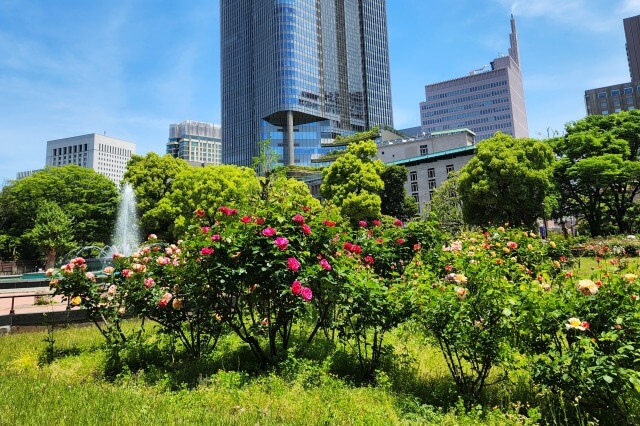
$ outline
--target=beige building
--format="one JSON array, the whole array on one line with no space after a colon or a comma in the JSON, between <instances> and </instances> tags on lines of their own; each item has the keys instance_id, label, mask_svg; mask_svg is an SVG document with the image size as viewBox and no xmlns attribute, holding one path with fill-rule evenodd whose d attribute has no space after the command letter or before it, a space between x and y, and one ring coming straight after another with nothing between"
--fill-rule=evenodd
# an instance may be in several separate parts
<instances>
[{"instance_id":1,"label":"beige building","mask_svg":"<svg viewBox=\"0 0 640 426\"><path fill-rule=\"evenodd\" d=\"M106 176L118 186L122 179L128 162L135 153L136 144L96 133L79 136L47 141L46 166L61 166L72 164L91 169Z\"/></svg>"},{"instance_id":2,"label":"beige building","mask_svg":"<svg viewBox=\"0 0 640 426\"><path fill-rule=\"evenodd\" d=\"M426 212L434 191L447 179L450 172L459 170L473 158L475 151L475 133L468 129L454 129L454 130L438 132L414 138L383 142L378 144L378 157L386 164L402 165L407 167L408 171L407 181L404 186L408 194L414 197L418 203L420 213Z\"/></svg>"}]
</instances>

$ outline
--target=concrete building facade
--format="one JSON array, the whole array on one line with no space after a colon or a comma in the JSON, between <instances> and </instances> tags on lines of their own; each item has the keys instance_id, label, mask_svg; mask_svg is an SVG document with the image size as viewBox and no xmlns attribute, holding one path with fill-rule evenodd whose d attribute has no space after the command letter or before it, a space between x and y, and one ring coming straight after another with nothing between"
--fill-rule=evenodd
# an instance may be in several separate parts
<instances>
[{"instance_id":1,"label":"concrete building facade","mask_svg":"<svg viewBox=\"0 0 640 426\"><path fill-rule=\"evenodd\" d=\"M468 129L456 129L408 139L378 143L378 158L387 164L402 165L406 166L408 170L407 180L405 184L405 191L417 201L420 213L426 212L435 190L448 178L449 173L459 170L472 159L475 153L475 134Z\"/></svg>"},{"instance_id":2,"label":"concrete building facade","mask_svg":"<svg viewBox=\"0 0 640 426\"><path fill-rule=\"evenodd\" d=\"M221 164L222 158L222 135L221 126L210 123L186 120L178 124L171 124L169 130L169 137L166 148L166 152L176 158L180 158L195 166L202 166L210 164L217 165Z\"/></svg>"},{"instance_id":3,"label":"concrete building facade","mask_svg":"<svg viewBox=\"0 0 640 426\"><path fill-rule=\"evenodd\" d=\"M96 133L48 141L47 145L46 166L61 166L72 164L91 169L106 176L118 186L122 180L128 162L135 153L136 144Z\"/></svg>"},{"instance_id":4,"label":"concrete building facade","mask_svg":"<svg viewBox=\"0 0 640 426\"><path fill-rule=\"evenodd\" d=\"M421 127L423 132L428 133L463 128L467 128L474 132L478 141L491 137L498 131L520 138L529 136L523 85L515 19L511 15L511 29L509 55L494 59L488 66L473 71L467 76L427 85L425 89L425 101L420 104Z\"/></svg>"},{"instance_id":5,"label":"concrete building facade","mask_svg":"<svg viewBox=\"0 0 640 426\"><path fill-rule=\"evenodd\" d=\"M640 108L640 84L635 85L630 82L593 89L585 90L585 102L587 115L606 115L619 112L623 110L632 110Z\"/></svg>"},{"instance_id":6,"label":"concrete building facade","mask_svg":"<svg viewBox=\"0 0 640 426\"><path fill-rule=\"evenodd\" d=\"M629 70L632 82L640 82L640 15L632 17L626 18L623 21L623 25L625 33L626 43L626 49L629 66Z\"/></svg>"},{"instance_id":7,"label":"concrete building facade","mask_svg":"<svg viewBox=\"0 0 640 426\"><path fill-rule=\"evenodd\" d=\"M388 45L385 0L352 0L346 1L317 0L221 0L220 5L221 27L222 114L223 163L249 165L258 152L258 141L269 139L282 164L310 165L312 155L325 154L328 150L320 144L342 135L368 130L378 124L393 126L392 116Z\"/></svg>"},{"instance_id":8,"label":"concrete building facade","mask_svg":"<svg viewBox=\"0 0 640 426\"><path fill-rule=\"evenodd\" d=\"M589 89L585 91L585 106L587 115L606 115L623 111L624 110L632 110L640 108L640 15L622 20L626 39L626 49L631 81L593 89Z\"/></svg>"}]
</instances>

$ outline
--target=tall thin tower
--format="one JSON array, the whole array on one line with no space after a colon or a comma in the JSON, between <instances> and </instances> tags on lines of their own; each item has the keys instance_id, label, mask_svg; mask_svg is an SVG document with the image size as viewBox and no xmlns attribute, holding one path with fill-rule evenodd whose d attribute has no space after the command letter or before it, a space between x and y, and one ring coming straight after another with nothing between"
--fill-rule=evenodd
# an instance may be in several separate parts
<instances>
[{"instance_id":1,"label":"tall thin tower","mask_svg":"<svg viewBox=\"0 0 640 426\"><path fill-rule=\"evenodd\" d=\"M338 135L362 131L379 124L392 125L390 79L385 0L221 0L221 37L223 162L248 166L257 154L257 141L268 139L284 164L310 164L312 157L324 153L321 143Z\"/></svg>"}]
</instances>

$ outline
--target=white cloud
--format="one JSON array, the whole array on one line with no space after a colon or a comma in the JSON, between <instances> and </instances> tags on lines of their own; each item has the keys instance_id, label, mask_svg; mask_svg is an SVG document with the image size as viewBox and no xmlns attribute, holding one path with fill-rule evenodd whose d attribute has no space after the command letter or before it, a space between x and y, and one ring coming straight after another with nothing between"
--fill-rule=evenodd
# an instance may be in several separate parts
<instances>
[{"instance_id":1,"label":"white cloud","mask_svg":"<svg viewBox=\"0 0 640 426\"><path fill-rule=\"evenodd\" d=\"M640 12L640 0L515 0L493 0L506 8L517 17L542 19L555 21L572 27L578 30L604 32L619 30L621 26L621 19Z\"/></svg>"}]
</instances>

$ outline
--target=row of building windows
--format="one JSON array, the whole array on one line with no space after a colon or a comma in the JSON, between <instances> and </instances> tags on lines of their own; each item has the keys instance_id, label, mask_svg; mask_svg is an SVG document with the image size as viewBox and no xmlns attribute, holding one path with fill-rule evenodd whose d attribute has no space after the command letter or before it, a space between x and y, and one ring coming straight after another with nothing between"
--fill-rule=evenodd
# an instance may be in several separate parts
<instances>
[{"instance_id":1,"label":"row of building windows","mask_svg":"<svg viewBox=\"0 0 640 426\"><path fill-rule=\"evenodd\" d=\"M506 80L501 80L499 81L493 82L467 88L460 89L446 92L435 95L427 96L425 101L428 101L452 97L462 94L475 92L484 90L496 87L504 86L508 85Z\"/></svg>"},{"instance_id":2,"label":"row of building windows","mask_svg":"<svg viewBox=\"0 0 640 426\"><path fill-rule=\"evenodd\" d=\"M609 95L612 97L620 96L622 92L618 89L611 89ZM606 98L608 97L608 93L606 91L602 91L597 93L597 98L602 99ZM632 94L633 92L633 87L627 87L623 88L623 94ZM640 92L640 86L637 86L637 91Z\"/></svg>"},{"instance_id":3,"label":"row of building windows","mask_svg":"<svg viewBox=\"0 0 640 426\"><path fill-rule=\"evenodd\" d=\"M57 156L64 155L81 152L86 152L87 150L87 144L81 144L77 145L72 145L64 147L56 148L53 149L53 156Z\"/></svg>"},{"instance_id":4,"label":"row of building windows","mask_svg":"<svg viewBox=\"0 0 640 426\"><path fill-rule=\"evenodd\" d=\"M455 104L463 103L475 100L490 98L494 98L501 95L508 94L509 90L508 87L504 89L496 90L490 92L486 92L462 97L451 99L445 101L430 103L425 102L421 103L421 110L427 110Z\"/></svg>"}]
</instances>

